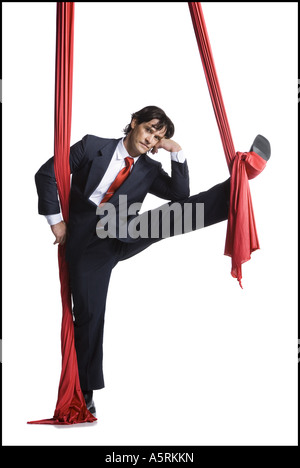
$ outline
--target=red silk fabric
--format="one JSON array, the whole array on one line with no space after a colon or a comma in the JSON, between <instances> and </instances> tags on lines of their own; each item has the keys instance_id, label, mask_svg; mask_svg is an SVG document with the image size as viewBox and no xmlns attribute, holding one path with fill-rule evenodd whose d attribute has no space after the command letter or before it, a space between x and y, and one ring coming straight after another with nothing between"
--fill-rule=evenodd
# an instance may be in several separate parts
<instances>
[{"instance_id":1,"label":"red silk fabric","mask_svg":"<svg viewBox=\"0 0 300 468\"><path fill-rule=\"evenodd\" d=\"M54 167L63 218L68 224L69 214L70 170L69 162L71 127L72 100L73 63L74 23L74 2L57 2L56 57L55 98L54 160ZM62 365L57 402L53 418L29 422L31 424L44 424L67 425L86 422L92 422L96 419L87 409L80 385L76 352L74 341L74 330L72 312L71 295L69 283L69 275L65 257L65 245L58 245L58 254L59 272L61 287L62 311L61 344Z\"/></svg>"},{"instance_id":2,"label":"red silk fabric","mask_svg":"<svg viewBox=\"0 0 300 468\"><path fill-rule=\"evenodd\" d=\"M206 26L202 9L200 2L189 2L188 4L205 75L215 115L221 138L226 160L231 177L230 204L224 255L231 256L232 262L231 275L238 280L241 287L242 271L241 264L251 259L251 253L259 248L259 243L256 228L248 179L252 178L259 174L264 168L267 162L254 152L242 153L236 152L234 146L224 104L218 79Z\"/></svg>"},{"instance_id":3,"label":"red silk fabric","mask_svg":"<svg viewBox=\"0 0 300 468\"><path fill-rule=\"evenodd\" d=\"M253 178L260 174L266 165L266 161L254 152L247 152L245 153L237 152L233 161L231 169L230 203L224 254L232 258L232 263L231 272L232 276L238 280L241 287L242 271L242 264L251 259L251 253L260 248L256 228L252 201L249 184L248 180Z\"/></svg>"}]
</instances>

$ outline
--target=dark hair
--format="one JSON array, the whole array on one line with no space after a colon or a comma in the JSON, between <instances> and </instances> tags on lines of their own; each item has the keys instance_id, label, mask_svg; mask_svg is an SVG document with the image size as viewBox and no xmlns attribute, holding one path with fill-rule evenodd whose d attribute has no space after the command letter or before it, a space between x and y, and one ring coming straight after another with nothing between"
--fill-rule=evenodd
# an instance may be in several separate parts
<instances>
[{"instance_id":1,"label":"dark hair","mask_svg":"<svg viewBox=\"0 0 300 468\"><path fill-rule=\"evenodd\" d=\"M173 123L163 110L158 107L154 106L147 106L131 115L132 119L136 119L138 124L151 121L153 119L157 119L160 121L154 126L156 130L160 130L164 127L166 127L166 132L164 137L168 139L174 135L175 129ZM131 130L131 122L123 130L126 136Z\"/></svg>"}]
</instances>

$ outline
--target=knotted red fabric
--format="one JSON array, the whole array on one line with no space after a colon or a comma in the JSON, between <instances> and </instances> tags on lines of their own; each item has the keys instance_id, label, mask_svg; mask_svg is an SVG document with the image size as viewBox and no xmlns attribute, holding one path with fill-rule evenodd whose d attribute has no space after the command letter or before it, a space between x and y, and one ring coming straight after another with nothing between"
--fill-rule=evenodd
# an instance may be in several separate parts
<instances>
[{"instance_id":1,"label":"knotted red fabric","mask_svg":"<svg viewBox=\"0 0 300 468\"><path fill-rule=\"evenodd\" d=\"M120 170L115 179L108 189L106 194L102 200L100 206L108 201L112 196L115 192L122 184L130 174L131 168L135 160L131 157L126 157L125 160L125 167Z\"/></svg>"},{"instance_id":2,"label":"knotted red fabric","mask_svg":"<svg viewBox=\"0 0 300 468\"><path fill-rule=\"evenodd\" d=\"M242 271L241 264L251 259L251 253L259 248L259 243L256 228L249 184L248 180L260 174L267 162L254 152L236 152L234 146L223 100L214 62L210 43L202 9L200 2L189 2L188 4L205 75L217 123L219 130L227 164L231 177L230 203L224 254L231 257L232 261L231 275L238 280L241 287Z\"/></svg>"},{"instance_id":3,"label":"knotted red fabric","mask_svg":"<svg viewBox=\"0 0 300 468\"><path fill-rule=\"evenodd\" d=\"M54 157L54 167L63 218L68 224L69 214L70 170L69 162L71 127L72 101L73 61L74 21L74 2L57 2L56 56L55 99ZM62 311L61 343L62 365L57 402L53 418L29 422L29 424L46 424L67 425L86 422L92 422L96 419L87 409L80 385L77 359L74 341L74 331L68 269L65 257L65 245L58 245L58 254L59 271L61 287Z\"/></svg>"},{"instance_id":4,"label":"knotted red fabric","mask_svg":"<svg viewBox=\"0 0 300 468\"><path fill-rule=\"evenodd\" d=\"M266 165L266 161L254 152L247 152L245 153L237 152L232 164L231 171L230 203L224 254L232 258L232 266L231 273L234 278L237 278L241 287L242 271L241 265L246 261L250 260L252 252L260 248L256 228L252 201L249 184L248 180L253 178L260 174Z\"/></svg>"}]
</instances>

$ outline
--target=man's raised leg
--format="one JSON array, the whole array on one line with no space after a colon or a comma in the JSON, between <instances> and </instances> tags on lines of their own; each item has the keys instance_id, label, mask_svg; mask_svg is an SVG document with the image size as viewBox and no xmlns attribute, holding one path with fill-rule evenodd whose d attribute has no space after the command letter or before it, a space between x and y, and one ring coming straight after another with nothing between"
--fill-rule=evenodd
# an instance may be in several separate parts
<instances>
[{"instance_id":1,"label":"man's raised leg","mask_svg":"<svg viewBox=\"0 0 300 468\"><path fill-rule=\"evenodd\" d=\"M128 230L130 235L138 235L140 229L141 235L135 242L122 242L122 248L120 254L119 260L124 260L133 256L155 243L163 239L186 233L221 222L228 219L228 215L230 195L230 178L224 182L216 185L208 190L189 197L183 200L167 203L158 208L143 213L132 220Z\"/></svg>"}]
</instances>

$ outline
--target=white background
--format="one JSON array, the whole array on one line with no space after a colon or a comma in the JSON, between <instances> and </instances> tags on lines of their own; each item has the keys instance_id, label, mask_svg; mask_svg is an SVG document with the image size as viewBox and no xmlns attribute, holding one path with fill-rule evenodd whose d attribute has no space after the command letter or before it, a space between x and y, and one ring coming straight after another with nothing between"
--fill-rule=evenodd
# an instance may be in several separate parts
<instances>
[{"instance_id":1,"label":"white background","mask_svg":"<svg viewBox=\"0 0 300 468\"><path fill-rule=\"evenodd\" d=\"M119 264L113 273L107 302L104 364L106 388L94 393L98 420L96 424L65 427L27 425L27 421L52 417L55 408L61 363L60 343L61 309L56 247L46 220L38 215L34 173L53 153L54 86L56 3L3 3L3 445L297 445L297 53L297 3L203 3L203 9L236 151L247 151L258 132L271 141L272 156L264 172L250 183L257 228L261 247L243 267L243 291L230 274L230 259L223 255L227 223L158 243L138 256ZM88 133L104 137L120 137L133 112L147 105L161 106L175 123L175 139L183 146L189 164L192 195L228 178L228 170L201 63L187 3L84 3L75 3L75 30L72 144ZM145 209L161 205L163 201L149 196L143 205ZM169 155L162 151L157 156L169 171Z\"/></svg>"}]
</instances>

